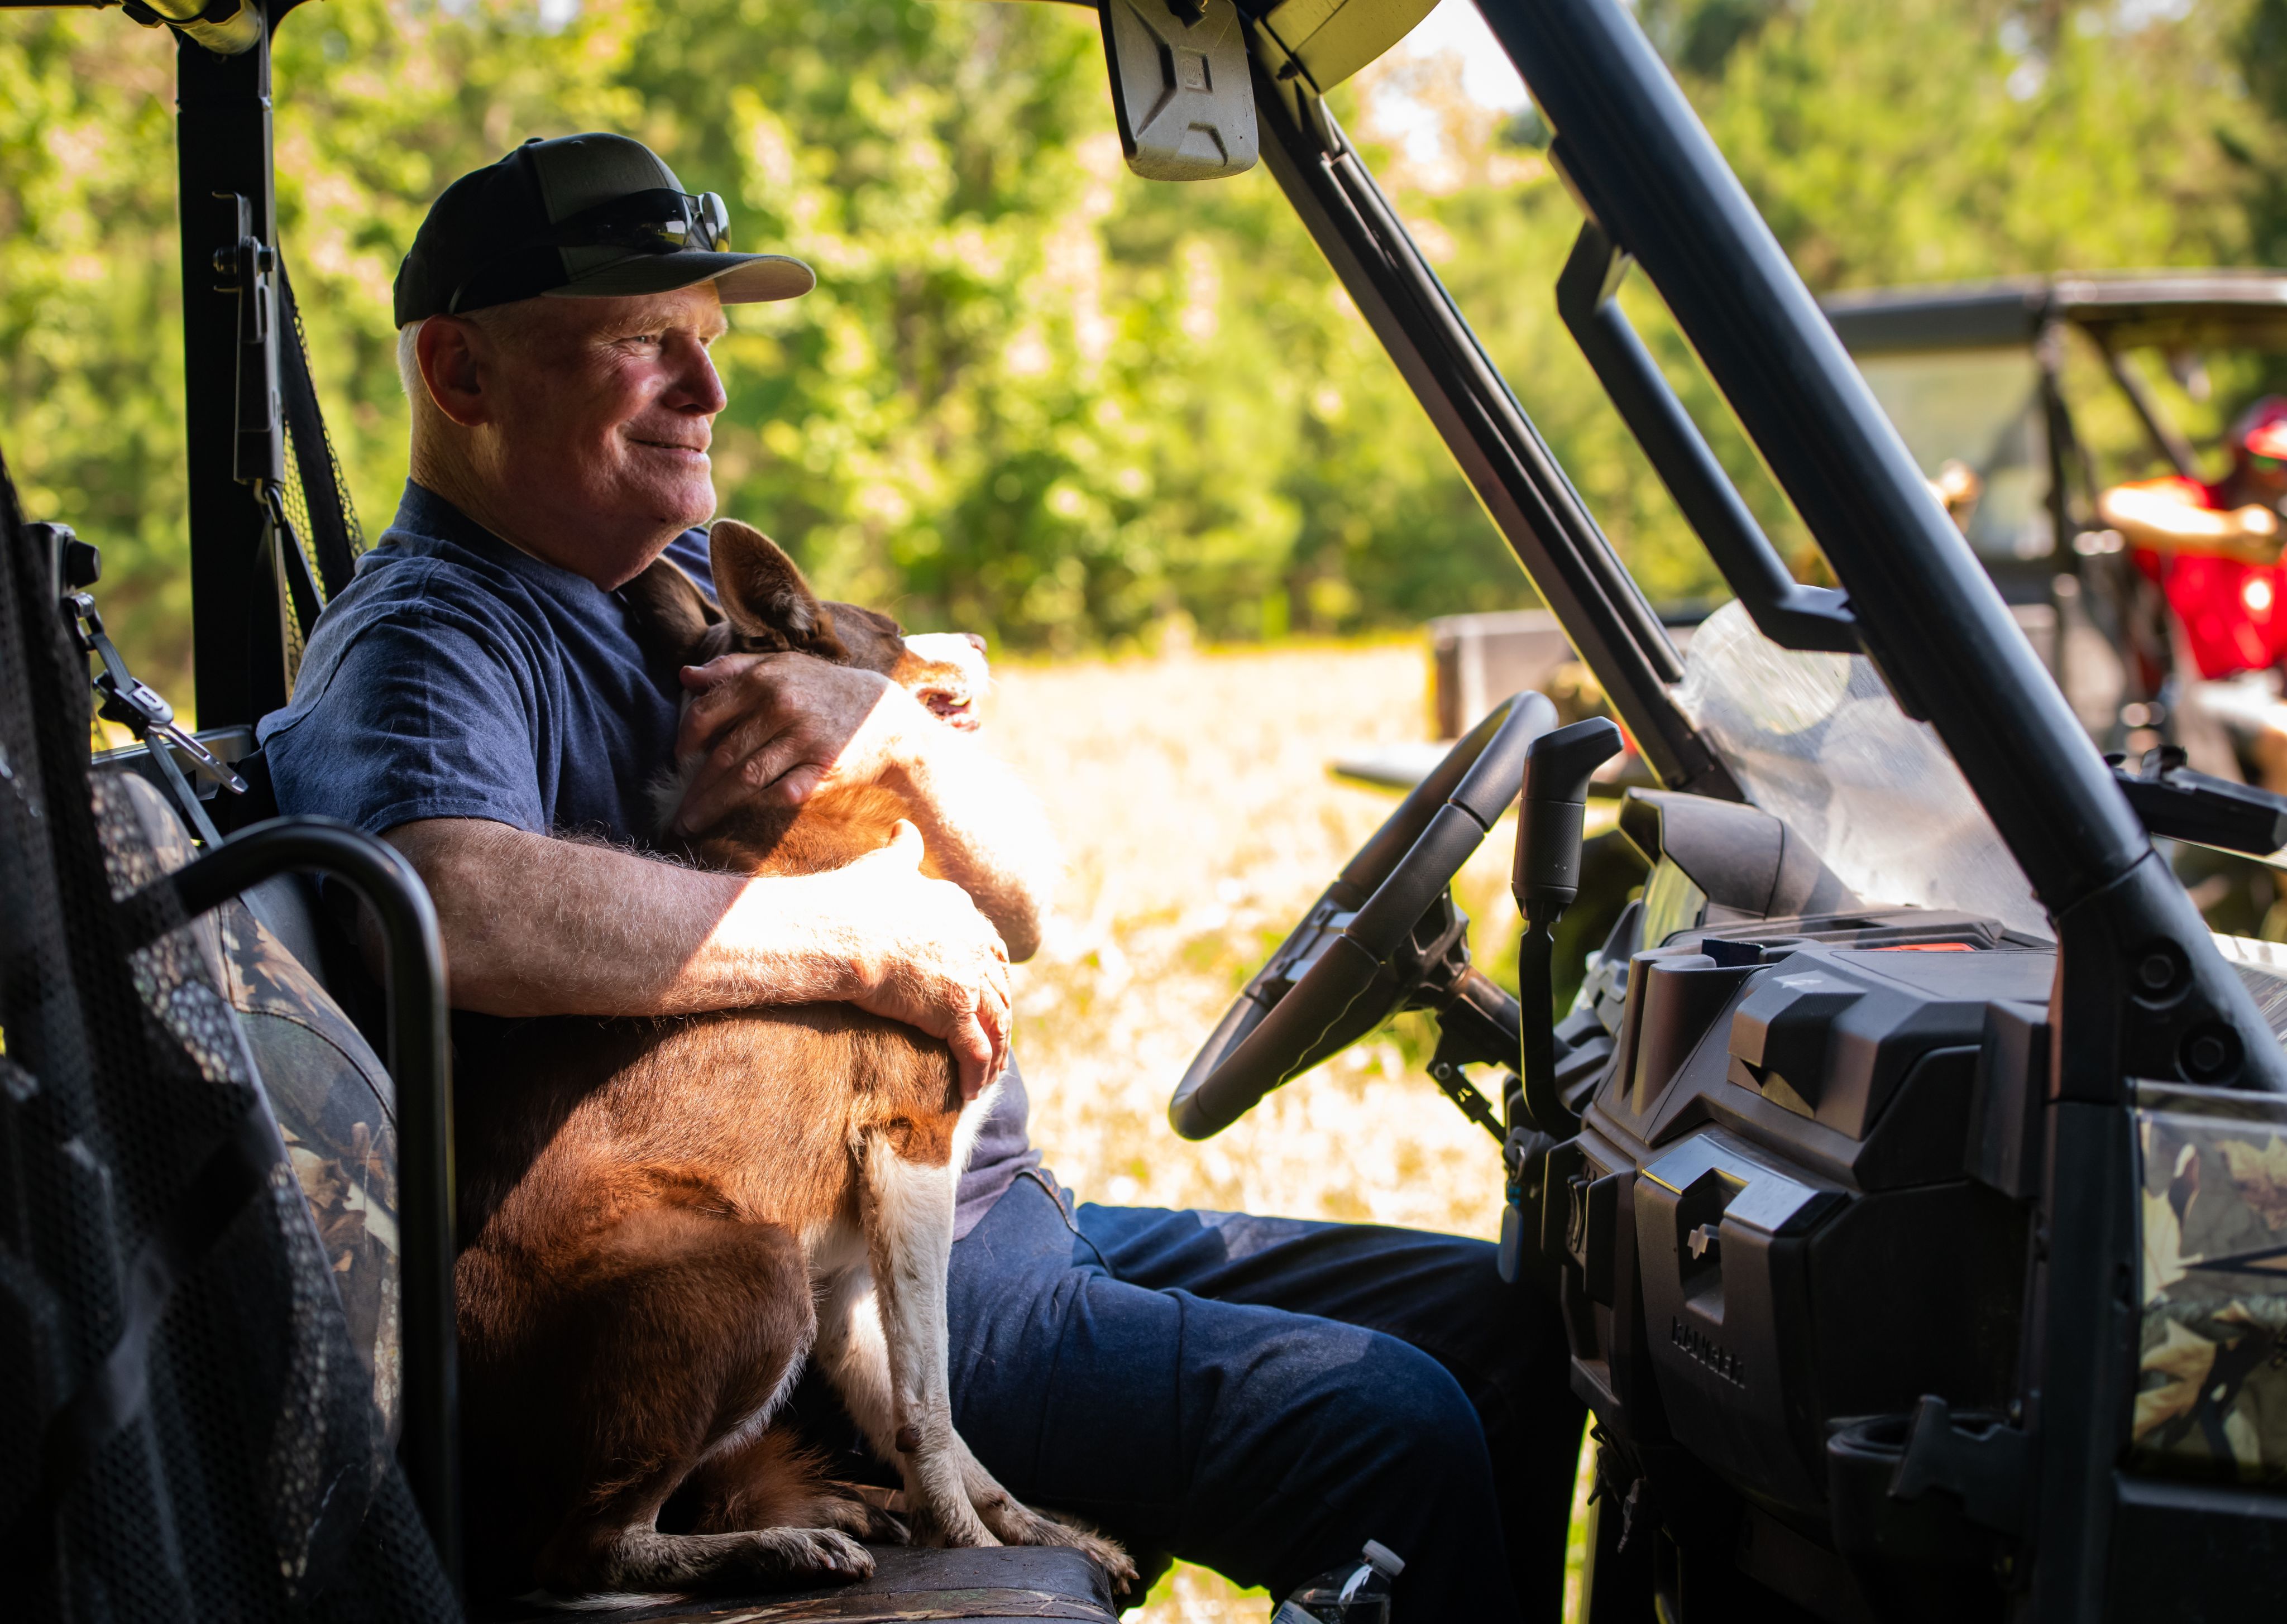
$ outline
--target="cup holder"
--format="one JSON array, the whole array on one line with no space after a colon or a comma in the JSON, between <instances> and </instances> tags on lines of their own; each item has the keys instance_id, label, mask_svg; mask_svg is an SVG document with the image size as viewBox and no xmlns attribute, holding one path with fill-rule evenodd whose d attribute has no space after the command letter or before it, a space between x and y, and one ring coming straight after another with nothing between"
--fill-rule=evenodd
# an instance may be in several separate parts
<instances>
[{"instance_id":1,"label":"cup holder","mask_svg":"<svg viewBox=\"0 0 2287 1624\"><path fill-rule=\"evenodd\" d=\"M1909 1500L1892 1493L1916 1418L1913 1412L1854 1418L1836 1423L1826 1445L1829 1501L1835 1549L1849 1562L1869 1602L1885 1620L1945 1616L1963 1623L2002 1617L2003 1595L1998 1567L2006 1548L1999 1536L1967 1519L1959 1499L1941 1490L1926 1491Z\"/></svg>"}]
</instances>

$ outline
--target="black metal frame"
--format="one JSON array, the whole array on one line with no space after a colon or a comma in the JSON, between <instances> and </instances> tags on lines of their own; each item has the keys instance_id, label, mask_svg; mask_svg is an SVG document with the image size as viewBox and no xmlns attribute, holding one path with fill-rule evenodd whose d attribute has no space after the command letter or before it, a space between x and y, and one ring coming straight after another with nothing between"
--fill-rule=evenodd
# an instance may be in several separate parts
<instances>
[{"instance_id":1,"label":"black metal frame","mask_svg":"<svg viewBox=\"0 0 2287 1624\"><path fill-rule=\"evenodd\" d=\"M1667 786L1743 799L1727 768L1669 698L1666 685L1682 677L1682 661L1660 622L1460 312L1326 107L1296 80L1273 77L1258 57L1254 76L1263 159L1354 301L1403 374L1502 535L1607 693L1650 764Z\"/></svg>"},{"instance_id":2,"label":"black metal frame","mask_svg":"<svg viewBox=\"0 0 2287 1624\"><path fill-rule=\"evenodd\" d=\"M1606 392L1676 503L1764 635L1784 648L1852 654L1861 652L1857 626L1841 591L1795 582L1614 297L1628 269L1628 260L1593 218L1585 224L1556 285L1558 311Z\"/></svg>"},{"instance_id":3,"label":"black metal frame","mask_svg":"<svg viewBox=\"0 0 2287 1624\"><path fill-rule=\"evenodd\" d=\"M2093 1617L2103 1609L2136 1345L2133 1299L2135 1164L2130 1080L2184 1075L2185 1010L2239 1034L2243 1085L2287 1092L2287 1064L2046 673L2010 622L1998 593L1935 499L1830 327L1640 29L1615 0L1477 0L1556 134L1551 154L1605 240L1642 266L1837 573L1864 646L1909 713L1932 721L2060 929L2046 1184L2038 1202L2032 1319L2024 1374L2026 1425L2040 1446L2027 1538L2026 1616L2047 1620ZM2172 962L2167 1011L2134 997L2136 961L2159 949ZM1735 588L1749 603L1777 583L1758 579L1711 546Z\"/></svg>"},{"instance_id":4,"label":"black metal frame","mask_svg":"<svg viewBox=\"0 0 2287 1624\"><path fill-rule=\"evenodd\" d=\"M285 602L305 625L326 596L279 510L288 408L279 369L306 364L283 335L294 314L277 255L270 67L270 36L299 0L243 0L264 20L249 49L221 55L194 36L222 37L195 21L177 35L186 436L196 694L204 733L248 727L287 699ZM163 882L190 917L289 870L322 874L347 883L378 916L385 947L390 1073L395 1085L399 1147L402 1420L400 1457L447 1574L457 1587L461 1574L451 1073L442 943L432 903L416 872L395 849L351 827L315 819L277 820L243 830ZM107 5L117 0L0 0L0 6ZM328 576L345 574L347 559L326 558Z\"/></svg>"},{"instance_id":5,"label":"black metal frame","mask_svg":"<svg viewBox=\"0 0 2287 1624\"><path fill-rule=\"evenodd\" d=\"M1559 297L1567 321L1726 575L1767 631L1796 646L1864 648L1909 713L1932 721L2058 926L2061 944L2024 1397L2038 1462L2028 1523L2026 1617L2062 1620L2101 1613L2118 1530L2153 1538L2155 1504L2210 1518L2279 1518L2274 1497L2130 1482L2118 1476L2135 1349L2134 1310L2119 1287L2134 1266L2133 1078L2181 1076L2188 1035L2224 1027L2241 1036L2243 1084L2287 1092L2287 1062L1965 543L1946 519L1829 326L1639 28L1617 0L1476 0L1556 134L1551 154L1590 218ZM1667 693L1682 668L1673 646L1522 408L1318 98L1257 59L1254 88L1267 164L1428 412L1500 530L1666 784L1736 799L1740 788ZM220 58L186 39L178 55L193 569L201 720L210 725L254 720L279 699L279 584L261 567L266 513L233 464L241 313L213 292L224 197L244 199L248 234L274 248L267 36L253 51ZM433 1088L400 1078L405 1213L431 1234L407 1263L408 1458L444 1550L455 1541L449 1431L414 1443L415 1386L424 1414L450 1414L450 1116L435 1021L392 1058L428 1056ZM1608 296L1623 257L1643 269L1835 570L1848 601L1808 593L1787 577ZM178 879L187 907L250 883L263 866L336 867L416 935L426 901L384 858L271 827L268 846L232 841ZM2137 979L2158 949L2175 966L2164 999ZM272 29L295 1L273 0Z\"/></svg>"},{"instance_id":6,"label":"black metal frame","mask_svg":"<svg viewBox=\"0 0 2287 1624\"><path fill-rule=\"evenodd\" d=\"M218 56L185 36L177 39L178 88L178 147L186 408L186 426L197 713L203 726L251 724L285 701L285 654L277 580L265 555L268 518L257 493L238 477L240 299L234 297L241 207L252 234L274 252L277 243L273 163L270 36L292 3L273 1L260 41L238 56Z\"/></svg>"}]
</instances>

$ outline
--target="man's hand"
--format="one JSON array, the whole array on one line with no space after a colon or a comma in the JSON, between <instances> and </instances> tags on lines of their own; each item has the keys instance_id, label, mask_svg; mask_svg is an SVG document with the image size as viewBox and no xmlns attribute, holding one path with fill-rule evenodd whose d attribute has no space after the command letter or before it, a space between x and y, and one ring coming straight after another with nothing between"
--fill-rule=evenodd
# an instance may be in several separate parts
<instances>
[{"instance_id":1,"label":"man's hand","mask_svg":"<svg viewBox=\"0 0 2287 1624\"><path fill-rule=\"evenodd\" d=\"M1034 797L1006 767L929 712L905 689L874 673L790 654L726 655L681 674L693 695L677 737L677 760L704 757L686 788L675 827L684 836L701 835L740 803L798 806L829 784L883 781L901 794L924 838L932 871L957 883L999 931L1012 959L1026 959L1039 947L1041 914L1056 875L1055 843Z\"/></svg>"},{"instance_id":2,"label":"man's hand","mask_svg":"<svg viewBox=\"0 0 2287 1624\"><path fill-rule=\"evenodd\" d=\"M2227 543L2233 556L2245 562L2261 565L2276 563L2282 551L2281 520L2277 511L2261 503L2250 503L2228 514L2232 527Z\"/></svg>"},{"instance_id":3,"label":"man's hand","mask_svg":"<svg viewBox=\"0 0 2287 1624\"><path fill-rule=\"evenodd\" d=\"M919 725L935 724L909 694L874 672L832 664L805 654L729 654L681 673L685 685L696 693L680 725L676 751L678 762L706 753L685 790L676 828L685 836L702 833L742 800L792 807L807 800L830 779L863 781L901 762L913 752Z\"/></svg>"},{"instance_id":4,"label":"man's hand","mask_svg":"<svg viewBox=\"0 0 2287 1624\"><path fill-rule=\"evenodd\" d=\"M920 874L924 843L914 824L900 820L891 844L809 883L835 891L829 911L845 939L837 943L856 978L848 1000L875 1014L910 1025L949 1044L958 1063L963 1097L971 1100L1006 1067L1011 1011L1008 953L1000 934L958 885Z\"/></svg>"},{"instance_id":5,"label":"man's hand","mask_svg":"<svg viewBox=\"0 0 2287 1624\"><path fill-rule=\"evenodd\" d=\"M2283 546L2282 520L2278 511L2263 503L2251 503L2224 511L2196 505L2177 490L2153 484L2117 486L2102 493L2096 501L2099 516L2134 544L2164 551L2221 556L2249 564L2269 565L2278 561Z\"/></svg>"}]
</instances>

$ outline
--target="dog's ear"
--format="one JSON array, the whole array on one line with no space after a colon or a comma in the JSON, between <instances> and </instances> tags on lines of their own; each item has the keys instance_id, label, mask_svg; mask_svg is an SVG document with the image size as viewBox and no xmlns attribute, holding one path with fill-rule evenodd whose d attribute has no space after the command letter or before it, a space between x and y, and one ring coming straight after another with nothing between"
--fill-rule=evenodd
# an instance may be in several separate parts
<instances>
[{"instance_id":1,"label":"dog's ear","mask_svg":"<svg viewBox=\"0 0 2287 1624\"><path fill-rule=\"evenodd\" d=\"M694 663L709 627L722 621L723 615L689 576L663 556L619 590L629 611L634 635L640 646L653 654L672 658L682 663Z\"/></svg>"},{"instance_id":2,"label":"dog's ear","mask_svg":"<svg viewBox=\"0 0 2287 1624\"><path fill-rule=\"evenodd\" d=\"M709 531L710 558L717 595L734 628L749 637L780 638L790 648L839 661L845 652L836 636L833 614L812 592L798 566L772 539L752 527L732 519L717 519Z\"/></svg>"}]
</instances>

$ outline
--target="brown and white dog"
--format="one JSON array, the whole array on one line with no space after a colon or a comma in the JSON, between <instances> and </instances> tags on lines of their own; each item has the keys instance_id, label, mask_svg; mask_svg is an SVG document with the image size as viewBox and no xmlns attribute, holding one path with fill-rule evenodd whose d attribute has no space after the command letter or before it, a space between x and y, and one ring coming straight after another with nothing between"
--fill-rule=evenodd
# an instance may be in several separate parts
<instances>
[{"instance_id":1,"label":"brown and white dog","mask_svg":"<svg viewBox=\"0 0 2287 1624\"><path fill-rule=\"evenodd\" d=\"M463 1249L457 1271L473 1577L495 1588L540 1587L559 1596L789 1585L870 1573L861 1537L948 1545L1063 1544L1088 1549L1124 1583L1135 1571L1117 1545L1022 1506L975 1460L951 1424L946 1291L956 1181L993 1090L964 1107L950 1050L914 1029L837 1002L662 1019L527 1021L463 1063L461 1124ZM793 563L757 530L721 520L710 537L721 614L663 559L626 590L646 649L692 664L730 652L794 651L883 672L955 726L974 727L984 662L974 639L905 637L887 615L816 599ZM905 805L887 787L821 790L801 807L734 811L694 847L699 862L753 875L800 875L836 867L887 844ZM822 1474L818 1460L773 1419L806 1362L819 1366L882 1459L898 1466L909 1528Z\"/></svg>"}]
</instances>

